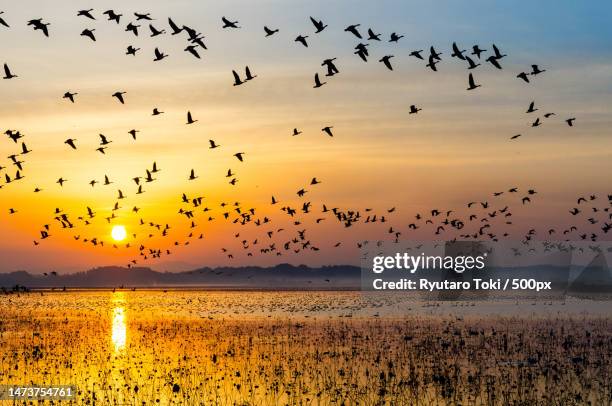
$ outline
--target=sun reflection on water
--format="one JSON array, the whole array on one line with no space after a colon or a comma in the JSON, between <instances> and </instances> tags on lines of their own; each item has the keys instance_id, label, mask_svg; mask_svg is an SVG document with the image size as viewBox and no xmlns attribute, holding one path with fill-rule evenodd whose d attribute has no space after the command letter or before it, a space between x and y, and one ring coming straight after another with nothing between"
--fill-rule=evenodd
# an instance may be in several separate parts
<instances>
[{"instance_id":1,"label":"sun reflection on water","mask_svg":"<svg viewBox=\"0 0 612 406\"><path fill-rule=\"evenodd\" d=\"M125 309L123 305L125 300L124 299L123 292L118 292L113 294L112 302L113 302L112 320L111 341L114 346L115 352L120 352L125 347L127 331L126 326Z\"/></svg>"}]
</instances>

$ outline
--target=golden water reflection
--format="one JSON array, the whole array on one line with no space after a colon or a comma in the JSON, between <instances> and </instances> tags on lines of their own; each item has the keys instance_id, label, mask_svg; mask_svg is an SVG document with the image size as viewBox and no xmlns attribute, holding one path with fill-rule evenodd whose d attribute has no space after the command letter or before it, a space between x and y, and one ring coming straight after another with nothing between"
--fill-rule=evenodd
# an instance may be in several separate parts
<instances>
[{"instance_id":1,"label":"golden water reflection","mask_svg":"<svg viewBox=\"0 0 612 406\"><path fill-rule=\"evenodd\" d=\"M112 319L111 339L115 352L119 352L125 348L127 334L126 321L125 308L124 306L125 300L123 292L113 293L112 304L113 302Z\"/></svg>"}]
</instances>

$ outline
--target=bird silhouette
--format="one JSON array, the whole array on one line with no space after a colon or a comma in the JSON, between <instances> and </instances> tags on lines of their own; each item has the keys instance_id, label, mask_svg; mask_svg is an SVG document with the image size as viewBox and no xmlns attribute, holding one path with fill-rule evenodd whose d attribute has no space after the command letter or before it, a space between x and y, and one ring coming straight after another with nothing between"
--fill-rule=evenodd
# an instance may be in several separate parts
<instances>
[{"instance_id":1,"label":"bird silhouette","mask_svg":"<svg viewBox=\"0 0 612 406\"><path fill-rule=\"evenodd\" d=\"M237 86L241 85L246 82L244 82L242 81L238 73L234 70L232 70L232 73L234 78L234 82L233 86Z\"/></svg>"},{"instance_id":2,"label":"bird silhouette","mask_svg":"<svg viewBox=\"0 0 612 406\"><path fill-rule=\"evenodd\" d=\"M526 112L526 113L530 113L534 112L538 110L539 109L535 108L535 103L536 102L532 101L529 106Z\"/></svg>"},{"instance_id":3,"label":"bird silhouette","mask_svg":"<svg viewBox=\"0 0 612 406\"><path fill-rule=\"evenodd\" d=\"M476 55L479 60L480 58L482 53L487 51L482 49L477 45L475 45L472 47L472 51L473 50L471 54L474 55Z\"/></svg>"},{"instance_id":4,"label":"bird silhouette","mask_svg":"<svg viewBox=\"0 0 612 406\"><path fill-rule=\"evenodd\" d=\"M304 47L308 47L308 42L307 44L306 38L308 38L308 36L298 35L295 39L294 41L296 42L300 42Z\"/></svg>"},{"instance_id":5,"label":"bird silhouette","mask_svg":"<svg viewBox=\"0 0 612 406\"><path fill-rule=\"evenodd\" d=\"M328 70L326 76L332 76L338 73L339 73L339 71L335 64L332 62L337 59L335 58L328 58L330 59L326 59L322 62L321 66L326 66Z\"/></svg>"},{"instance_id":6,"label":"bird silhouette","mask_svg":"<svg viewBox=\"0 0 612 406\"><path fill-rule=\"evenodd\" d=\"M156 47L154 51L155 59L154 57L153 61L160 61L167 57L168 55L162 52Z\"/></svg>"},{"instance_id":7,"label":"bird silhouette","mask_svg":"<svg viewBox=\"0 0 612 406\"><path fill-rule=\"evenodd\" d=\"M323 31L327 26L326 24L325 26L321 20L318 20L314 19L311 15L310 19L316 30L315 33L319 33Z\"/></svg>"},{"instance_id":8,"label":"bird silhouette","mask_svg":"<svg viewBox=\"0 0 612 406\"><path fill-rule=\"evenodd\" d=\"M131 130L127 132L132 136L132 137L135 141L137 137L136 137L138 130L134 129Z\"/></svg>"},{"instance_id":9,"label":"bird silhouette","mask_svg":"<svg viewBox=\"0 0 612 406\"><path fill-rule=\"evenodd\" d=\"M199 59L202 59L197 51L196 46L192 45L189 45L183 50L190 53L194 56Z\"/></svg>"},{"instance_id":10,"label":"bird silhouette","mask_svg":"<svg viewBox=\"0 0 612 406\"><path fill-rule=\"evenodd\" d=\"M149 24L149 28L151 33L150 37L155 37L166 33L167 32L163 29L160 30L155 27L151 24Z\"/></svg>"},{"instance_id":11,"label":"bird silhouette","mask_svg":"<svg viewBox=\"0 0 612 406\"><path fill-rule=\"evenodd\" d=\"M465 56L462 54L467 51L465 50L459 50L459 48L456 43L457 42L453 42L452 47L453 51L451 55L451 57L455 57L461 59L461 60L465 60Z\"/></svg>"},{"instance_id":12,"label":"bird silhouette","mask_svg":"<svg viewBox=\"0 0 612 406\"><path fill-rule=\"evenodd\" d=\"M198 121L199 120L193 120L192 116L190 111L188 111L187 114L187 123L185 124L192 124Z\"/></svg>"},{"instance_id":13,"label":"bird silhouette","mask_svg":"<svg viewBox=\"0 0 612 406\"><path fill-rule=\"evenodd\" d=\"M507 55L501 53L497 46L494 44L492 44L493 49L494 51L494 55L495 59L501 59L507 56Z\"/></svg>"},{"instance_id":14,"label":"bird silhouette","mask_svg":"<svg viewBox=\"0 0 612 406\"><path fill-rule=\"evenodd\" d=\"M354 25L350 25L344 29L345 32L349 32L351 33L355 36L360 39L362 39L362 37L361 35L357 29L360 25L361 24L352 24Z\"/></svg>"},{"instance_id":15,"label":"bird silhouette","mask_svg":"<svg viewBox=\"0 0 612 406\"><path fill-rule=\"evenodd\" d=\"M296 136L302 134L302 131L298 131L298 130L299 129L295 128L294 127L292 136Z\"/></svg>"},{"instance_id":16,"label":"bird silhouette","mask_svg":"<svg viewBox=\"0 0 612 406\"><path fill-rule=\"evenodd\" d=\"M393 69L393 68L390 62L390 59L394 57L394 55L385 55L378 61L381 62L388 68L388 69L392 71Z\"/></svg>"},{"instance_id":17,"label":"bird silhouette","mask_svg":"<svg viewBox=\"0 0 612 406\"><path fill-rule=\"evenodd\" d=\"M465 59L468 63L468 69L470 70L474 69L482 64L478 63L475 63L469 56L465 56Z\"/></svg>"},{"instance_id":18,"label":"bird silhouette","mask_svg":"<svg viewBox=\"0 0 612 406\"><path fill-rule=\"evenodd\" d=\"M243 155L246 153L242 152L240 152L233 155L234 156L241 162L243 162Z\"/></svg>"},{"instance_id":19,"label":"bird silhouette","mask_svg":"<svg viewBox=\"0 0 612 406\"><path fill-rule=\"evenodd\" d=\"M41 18L38 19L33 19L28 21L27 25L29 26L33 26L34 31L35 30L41 30L46 37L49 37L49 32L48 27L51 23L43 23Z\"/></svg>"},{"instance_id":20,"label":"bird silhouette","mask_svg":"<svg viewBox=\"0 0 612 406\"><path fill-rule=\"evenodd\" d=\"M107 20L110 21L114 20L118 25L120 22L120 17L123 15L115 13L113 10L107 10L101 14L106 15L107 15Z\"/></svg>"},{"instance_id":21,"label":"bird silhouette","mask_svg":"<svg viewBox=\"0 0 612 406\"><path fill-rule=\"evenodd\" d=\"M276 33L279 32L279 29L271 29L266 26L264 26L264 30L266 34L265 36L267 37L271 36Z\"/></svg>"},{"instance_id":22,"label":"bird silhouette","mask_svg":"<svg viewBox=\"0 0 612 406\"><path fill-rule=\"evenodd\" d=\"M189 175L189 180L194 180L198 178L195 174L195 173L194 169L191 169L190 176Z\"/></svg>"},{"instance_id":23,"label":"bird silhouette","mask_svg":"<svg viewBox=\"0 0 612 406\"><path fill-rule=\"evenodd\" d=\"M128 32L128 31L131 32L136 36L138 36L138 27L139 29L140 25L133 24L131 21L126 27L125 31Z\"/></svg>"},{"instance_id":24,"label":"bird silhouette","mask_svg":"<svg viewBox=\"0 0 612 406\"><path fill-rule=\"evenodd\" d=\"M532 72L530 74L534 76L542 73L547 71L545 69L543 70L540 69L539 66L534 64L535 65L531 65L532 67Z\"/></svg>"},{"instance_id":25,"label":"bird silhouette","mask_svg":"<svg viewBox=\"0 0 612 406\"><path fill-rule=\"evenodd\" d=\"M113 142L111 141L109 141L104 134L99 134L100 140L101 140L100 145L104 146L109 144Z\"/></svg>"},{"instance_id":26,"label":"bird silhouette","mask_svg":"<svg viewBox=\"0 0 612 406\"><path fill-rule=\"evenodd\" d=\"M75 102L73 97L79 93L71 93L70 91L66 91L68 92L65 92L62 98L70 100L73 104Z\"/></svg>"},{"instance_id":27,"label":"bird silhouette","mask_svg":"<svg viewBox=\"0 0 612 406\"><path fill-rule=\"evenodd\" d=\"M253 79L258 76L256 75L252 75L250 70L248 66L246 66L245 69L245 80L248 81Z\"/></svg>"},{"instance_id":28,"label":"bird silhouette","mask_svg":"<svg viewBox=\"0 0 612 406\"><path fill-rule=\"evenodd\" d=\"M118 98L117 99L121 104L125 104L124 98L123 95L127 93L126 92L122 92L118 91L113 94L112 93L112 97Z\"/></svg>"},{"instance_id":29,"label":"bird silhouette","mask_svg":"<svg viewBox=\"0 0 612 406\"><path fill-rule=\"evenodd\" d=\"M496 68L501 70L502 68L502 67L497 60L501 59L494 56L490 56L485 60L491 63Z\"/></svg>"},{"instance_id":30,"label":"bird silhouette","mask_svg":"<svg viewBox=\"0 0 612 406\"><path fill-rule=\"evenodd\" d=\"M467 90L473 90L479 87L481 87L481 85L475 83L472 73L469 73L469 79L468 77L469 88L468 86Z\"/></svg>"},{"instance_id":31,"label":"bird silhouette","mask_svg":"<svg viewBox=\"0 0 612 406\"><path fill-rule=\"evenodd\" d=\"M89 38L93 41L95 42L96 40L95 36L93 32L96 29L85 29L81 32L80 36L85 36Z\"/></svg>"},{"instance_id":32,"label":"bird silhouette","mask_svg":"<svg viewBox=\"0 0 612 406\"><path fill-rule=\"evenodd\" d=\"M67 139L64 143L70 146L71 148L76 150L77 148L75 143L76 139Z\"/></svg>"},{"instance_id":33,"label":"bird silhouette","mask_svg":"<svg viewBox=\"0 0 612 406\"><path fill-rule=\"evenodd\" d=\"M320 81L318 73L315 73L314 79L315 83L316 84L312 87L314 88L318 88L326 84L328 82L322 82Z\"/></svg>"},{"instance_id":34,"label":"bird silhouette","mask_svg":"<svg viewBox=\"0 0 612 406\"><path fill-rule=\"evenodd\" d=\"M9 67L5 62L4 65L4 71L5 75L4 75L3 79L10 79L18 77L17 75L12 74Z\"/></svg>"},{"instance_id":35,"label":"bird silhouette","mask_svg":"<svg viewBox=\"0 0 612 406\"><path fill-rule=\"evenodd\" d=\"M368 40L370 40L381 41L380 36L382 34L376 34L370 27L368 30Z\"/></svg>"},{"instance_id":36,"label":"bird silhouette","mask_svg":"<svg viewBox=\"0 0 612 406\"><path fill-rule=\"evenodd\" d=\"M524 72L522 72L517 75L517 78L519 78L526 82L526 83L530 83L528 76L528 74Z\"/></svg>"},{"instance_id":37,"label":"bird silhouette","mask_svg":"<svg viewBox=\"0 0 612 406\"><path fill-rule=\"evenodd\" d=\"M9 24L3 19L5 18L0 17L0 25L2 25L8 28L10 28ZM0 11L0 15L4 14L4 11Z\"/></svg>"},{"instance_id":38,"label":"bird silhouette","mask_svg":"<svg viewBox=\"0 0 612 406\"><path fill-rule=\"evenodd\" d=\"M323 133L324 132L331 137L333 137L333 134L331 130L334 127L330 126L325 126L327 127L322 128Z\"/></svg>"},{"instance_id":39,"label":"bird silhouette","mask_svg":"<svg viewBox=\"0 0 612 406\"><path fill-rule=\"evenodd\" d=\"M395 42L397 43L400 39L404 37L404 35L398 35L397 33L393 32L390 35L389 43L390 42Z\"/></svg>"},{"instance_id":40,"label":"bird silhouette","mask_svg":"<svg viewBox=\"0 0 612 406\"><path fill-rule=\"evenodd\" d=\"M421 108L417 108L417 106L413 105L411 105L410 108L409 114L415 114L422 110Z\"/></svg>"},{"instance_id":41,"label":"bird silhouette","mask_svg":"<svg viewBox=\"0 0 612 406\"><path fill-rule=\"evenodd\" d=\"M171 18L168 18L168 23L172 31L171 35L176 35L182 32L184 28L180 28Z\"/></svg>"},{"instance_id":42,"label":"bird silhouette","mask_svg":"<svg viewBox=\"0 0 612 406\"><path fill-rule=\"evenodd\" d=\"M237 25L238 23L238 21L232 21L228 20L225 16L222 17L223 27L221 28L241 28Z\"/></svg>"},{"instance_id":43,"label":"bird silhouette","mask_svg":"<svg viewBox=\"0 0 612 406\"><path fill-rule=\"evenodd\" d=\"M149 13L142 13L134 12L134 16L136 17L137 21L142 20L152 21L153 20Z\"/></svg>"},{"instance_id":44,"label":"bird silhouette","mask_svg":"<svg viewBox=\"0 0 612 406\"><path fill-rule=\"evenodd\" d=\"M216 144L214 140L210 139L209 141L209 145L210 143L209 149L214 149L220 147L220 145Z\"/></svg>"},{"instance_id":45,"label":"bird silhouette","mask_svg":"<svg viewBox=\"0 0 612 406\"><path fill-rule=\"evenodd\" d=\"M131 45L127 46L126 55L131 55L135 56L138 50L140 50L140 48L136 48Z\"/></svg>"},{"instance_id":46,"label":"bird silhouette","mask_svg":"<svg viewBox=\"0 0 612 406\"><path fill-rule=\"evenodd\" d=\"M152 112L152 116L155 116L163 114L164 112L159 110L158 108L154 108Z\"/></svg>"},{"instance_id":47,"label":"bird silhouette","mask_svg":"<svg viewBox=\"0 0 612 406\"><path fill-rule=\"evenodd\" d=\"M573 124L576 119L574 116L573 118L569 118L565 120L568 125L568 126L573 127L574 124Z\"/></svg>"},{"instance_id":48,"label":"bird silhouette","mask_svg":"<svg viewBox=\"0 0 612 406\"><path fill-rule=\"evenodd\" d=\"M95 20L95 17L90 13L94 10L92 9L88 9L86 10L81 10L77 12L77 16L83 16L93 20Z\"/></svg>"}]
</instances>

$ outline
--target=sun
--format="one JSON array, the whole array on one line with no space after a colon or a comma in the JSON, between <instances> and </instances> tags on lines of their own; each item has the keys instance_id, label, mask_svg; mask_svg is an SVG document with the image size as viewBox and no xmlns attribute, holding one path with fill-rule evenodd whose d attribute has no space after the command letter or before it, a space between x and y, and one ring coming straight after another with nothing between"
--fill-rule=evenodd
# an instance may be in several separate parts
<instances>
[{"instance_id":1,"label":"sun","mask_svg":"<svg viewBox=\"0 0 612 406\"><path fill-rule=\"evenodd\" d=\"M116 241L121 241L125 239L127 235L126 228L122 225L117 225L115 226L114 226L111 232L111 234L112 238Z\"/></svg>"}]
</instances>

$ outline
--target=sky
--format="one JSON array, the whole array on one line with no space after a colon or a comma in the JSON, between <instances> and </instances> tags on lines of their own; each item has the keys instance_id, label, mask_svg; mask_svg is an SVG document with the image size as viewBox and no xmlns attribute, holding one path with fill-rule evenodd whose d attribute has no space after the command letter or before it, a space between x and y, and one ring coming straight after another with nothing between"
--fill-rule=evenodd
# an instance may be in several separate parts
<instances>
[{"instance_id":1,"label":"sky","mask_svg":"<svg viewBox=\"0 0 612 406\"><path fill-rule=\"evenodd\" d=\"M411 232L407 227L417 214L436 208L466 214L466 202L492 200L492 193L518 187L519 194L499 196L496 205L511 205L515 215L507 237L519 239L533 226L544 233L551 227L567 227L577 220L568 215L578 196L596 194L600 208L607 194L612 194L611 86L612 8L607 2L527 1L420 2L392 1L269 1L131 1L33 2L6 3L0 11L11 28L0 27L1 63L7 63L18 78L0 81L0 130L20 130L31 153L22 156L25 179L0 188L0 271L71 272L101 265L123 265L136 258L138 264L171 271L203 266L272 265L281 262L313 265L359 263L358 241L390 238L389 227L402 232L401 239L445 238L425 226ZM168 30L167 17L202 32L207 48L198 60L184 51L186 34L150 37L146 21L140 21L139 36L123 31L135 12L151 13L153 26ZM468 92L466 63L450 56L454 40L465 50L476 44L489 51L493 42L506 54L501 71L484 61L472 73L482 87ZM321 212L322 205L386 216L390 221L346 227ZM254 218L271 217L271 224L242 226L223 219L222 201L257 210ZM273 241L280 246L304 229L318 251L284 252L282 256L258 252ZM366 64L353 53L359 40L343 29L352 23L365 35L369 27L382 34L383 42L369 41L370 58ZM0 176L13 176L16 169L6 156L20 152L22 146L3 136L0 140ZM436 73L408 53L434 45L443 55ZM196 228L178 210L190 207L180 202L183 192L190 198L203 196L204 206L197 208ZM143 175L154 161L162 169L139 196L132 178ZM279 209L287 205L299 209L306 200L312 202L313 213L299 216L300 225ZM232 69L242 73L247 64L258 77L241 86L233 86ZM515 76L533 63L547 70L526 84ZM51 22L49 39L25 24L32 18ZM325 78L322 60L335 57L340 74ZM157 259L138 256L140 246L172 252ZM76 228L63 230L54 213L56 208L69 215ZM111 229L124 224L130 236L124 242L112 242ZM127 196L111 222L107 222L120 188ZM100 133L113 141L104 155L96 151ZM165 238L155 228L139 225L140 220L171 227ZM308 16L323 20L329 26L317 35ZM118 25L101 14L108 8L123 14ZM544 112L556 112L537 129L529 125ZM79 220L90 206L97 214L87 227ZM240 29L222 29L221 17L239 21ZM538 192L527 207L519 202L529 188ZM384 55L392 55L393 72L377 61ZM77 10L91 8L96 21L77 16ZM96 42L79 35L84 28L95 29ZM170 56L154 63L153 50L157 47ZM88 186L92 178L102 182L106 174L114 184ZM308 49L293 40L298 34L308 35ZM117 91L126 91L124 106L110 96ZM61 97L67 91L78 92L74 105ZM141 48L136 56L124 55L127 44ZM328 84L313 90L316 71ZM280 29L278 33L265 39L263 26ZM398 43L388 43L390 32L405 35ZM63 143L68 137L78 140L76 152ZM51 237L40 242L43 225L49 225ZM229 185L228 168L236 173L237 185ZM94 238L105 242L104 248L83 242ZM333 126L333 139L320 131L324 126ZM126 133L132 128L140 130L136 142ZM185 125L187 110L199 121ZM213 139L222 147L210 151L207 140ZM532 100L540 110L525 114ZM575 127L568 127L564 120L576 116ZM412 103L424 110L408 115ZM295 194L301 187L309 192L301 199ZM150 115L155 106L165 113L159 116ZM231 155L244 151L244 163ZM200 177L187 181L191 168ZM61 177L68 180L62 188L55 182ZM251 248L243 250L241 240L247 240ZM293 138L293 127L304 133ZM322 184L308 185L315 176ZM280 204L269 204L273 194Z\"/></svg>"}]
</instances>

